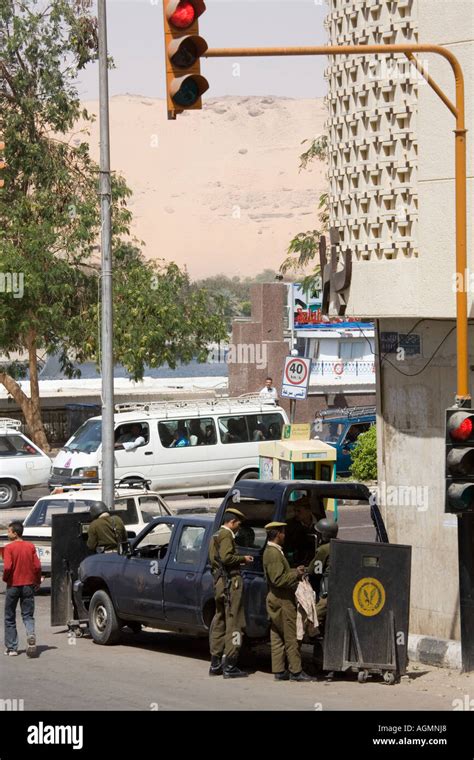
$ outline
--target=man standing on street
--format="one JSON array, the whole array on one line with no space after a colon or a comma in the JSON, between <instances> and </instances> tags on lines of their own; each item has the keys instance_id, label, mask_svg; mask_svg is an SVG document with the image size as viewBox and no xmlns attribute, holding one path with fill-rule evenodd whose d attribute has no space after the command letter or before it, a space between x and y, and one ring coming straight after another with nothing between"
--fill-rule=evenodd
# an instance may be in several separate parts
<instances>
[{"instance_id":1,"label":"man standing on street","mask_svg":"<svg viewBox=\"0 0 474 760\"><path fill-rule=\"evenodd\" d=\"M224 678L246 677L248 674L237 667L238 658L245 625L243 590L243 580L241 574L241 566L253 562L253 557L238 554L235 541L235 537L245 516L238 509L230 508L225 511L222 528L211 538L209 554L214 582L214 591L216 610L210 629L210 641L211 663L209 675L213 676L223 674Z\"/></svg>"},{"instance_id":2,"label":"man standing on street","mask_svg":"<svg viewBox=\"0 0 474 760\"><path fill-rule=\"evenodd\" d=\"M295 597L296 586L305 573L304 565L291 569L282 549L285 539L286 522L271 522L265 526L268 538L263 557L263 566L268 588L266 606L271 625L270 639L271 643L272 670L275 680L282 681L289 681L308 682L314 680L302 670L300 647L297 640L297 607Z\"/></svg>"},{"instance_id":3,"label":"man standing on street","mask_svg":"<svg viewBox=\"0 0 474 760\"><path fill-rule=\"evenodd\" d=\"M327 614L327 598L328 594L327 581L329 573L330 555L330 545L331 539L337 538L338 532L338 526L336 522L328 518L323 518L316 523L316 529L317 533L320 538L318 548L313 559L307 568L307 572L310 576L314 574L317 586L316 587L318 601L316 607L319 629L322 637L324 634L325 625Z\"/></svg>"},{"instance_id":4,"label":"man standing on street","mask_svg":"<svg viewBox=\"0 0 474 760\"><path fill-rule=\"evenodd\" d=\"M5 601L5 655L10 656L18 655L18 636L16 624L16 610L19 601L27 636L27 646L26 653L28 657L34 657L36 653L36 643L34 614L35 604L34 595L41 582L41 565L33 543L22 541L23 527L22 522L14 521L8 527L8 538L11 543L5 546L4 553L4 565L3 580L7 585Z\"/></svg>"},{"instance_id":5,"label":"man standing on street","mask_svg":"<svg viewBox=\"0 0 474 760\"><path fill-rule=\"evenodd\" d=\"M127 533L122 519L116 515L110 515L107 507L102 501L92 505L89 512L93 519L89 526L87 543L87 547L91 550L99 553L110 552L117 552L119 545L127 540Z\"/></svg>"}]
</instances>

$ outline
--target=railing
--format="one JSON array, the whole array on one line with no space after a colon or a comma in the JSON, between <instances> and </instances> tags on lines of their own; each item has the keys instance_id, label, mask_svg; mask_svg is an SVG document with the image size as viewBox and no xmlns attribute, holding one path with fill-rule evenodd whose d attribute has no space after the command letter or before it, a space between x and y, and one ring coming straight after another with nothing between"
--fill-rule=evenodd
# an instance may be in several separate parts
<instances>
[{"instance_id":1,"label":"railing","mask_svg":"<svg viewBox=\"0 0 474 760\"><path fill-rule=\"evenodd\" d=\"M342 383L345 378L353 380L356 378L366 381L371 381L375 382L375 365L374 361L361 360L351 361L334 360L328 361L313 361L311 368L311 378L314 380L322 379L341 380Z\"/></svg>"},{"instance_id":2,"label":"railing","mask_svg":"<svg viewBox=\"0 0 474 760\"><path fill-rule=\"evenodd\" d=\"M209 411L213 409L217 409L223 411L235 412L237 406L256 408L267 411L269 405L275 406L274 400L268 400L258 394L244 394L237 397L225 397L160 401L132 402L115 404L115 412L122 413L136 411L165 413L169 411L175 411L189 408L193 413L196 409L204 411Z\"/></svg>"}]
</instances>

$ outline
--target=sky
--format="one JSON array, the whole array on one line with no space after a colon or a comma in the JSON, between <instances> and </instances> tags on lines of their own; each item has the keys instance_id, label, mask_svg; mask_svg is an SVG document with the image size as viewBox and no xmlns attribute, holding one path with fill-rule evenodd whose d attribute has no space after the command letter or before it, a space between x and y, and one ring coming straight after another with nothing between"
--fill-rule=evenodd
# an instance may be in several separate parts
<instances>
[{"instance_id":1,"label":"sky","mask_svg":"<svg viewBox=\"0 0 474 760\"><path fill-rule=\"evenodd\" d=\"M327 38L323 22L328 9L325 0L206 0L207 9L200 19L200 33L211 47L293 46L326 44ZM107 0L108 48L117 68L109 72L109 90L111 96L128 93L161 98L165 98L163 21L162 0ZM323 74L326 57L300 57L270 58L211 59L203 61L201 68L210 85L206 98L226 96L267 95L307 98L323 97L327 91ZM82 73L77 87L82 100L98 100L98 66L94 63Z\"/></svg>"}]
</instances>

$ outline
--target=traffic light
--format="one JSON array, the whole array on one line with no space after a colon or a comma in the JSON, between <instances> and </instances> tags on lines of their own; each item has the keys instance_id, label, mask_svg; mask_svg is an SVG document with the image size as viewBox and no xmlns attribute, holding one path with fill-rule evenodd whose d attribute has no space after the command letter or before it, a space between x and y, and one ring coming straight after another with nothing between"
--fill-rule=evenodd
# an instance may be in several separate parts
<instances>
[{"instance_id":1,"label":"traffic light","mask_svg":"<svg viewBox=\"0 0 474 760\"><path fill-rule=\"evenodd\" d=\"M6 163L2 155L0 155L0 171L5 169L6 167ZM0 141L0 154L2 154L5 148L5 143L2 141ZM1 189L4 185L4 181L0 176L0 187Z\"/></svg>"},{"instance_id":2,"label":"traffic light","mask_svg":"<svg viewBox=\"0 0 474 760\"><path fill-rule=\"evenodd\" d=\"M203 14L206 9L205 3L201 0L163 0L164 20L168 119L176 119L176 114L191 109L202 109L201 95L210 87L207 81L200 73L200 58L206 51L208 46L206 42L199 34L198 18Z\"/></svg>"},{"instance_id":3,"label":"traffic light","mask_svg":"<svg viewBox=\"0 0 474 760\"><path fill-rule=\"evenodd\" d=\"M469 512L474 512L474 409L468 408L461 409L457 408L451 408L446 411L446 479L445 512L455 513L459 514Z\"/></svg>"}]
</instances>

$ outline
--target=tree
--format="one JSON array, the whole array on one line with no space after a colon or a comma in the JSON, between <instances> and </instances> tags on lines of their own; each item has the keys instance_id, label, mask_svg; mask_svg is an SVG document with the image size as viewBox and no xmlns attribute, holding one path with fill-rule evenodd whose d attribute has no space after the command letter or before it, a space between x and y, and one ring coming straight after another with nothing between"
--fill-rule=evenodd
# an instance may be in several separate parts
<instances>
[{"instance_id":1,"label":"tree","mask_svg":"<svg viewBox=\"0 0 474 760\"><path fill-rule=\"evenodd\" d=\"M93 119L81 105L75 84L78 72L97 57L97 20L90 14L91 0L0 0L0 39L3 47L0 63L0 109L7 161L4 189L0 191L0 272L16 273L24 284L23 293L3 292L0 319L0 349L9 357L13 351L27 351L31 392L28 398L18 383L21 371L16 363L0 373L0 381L22 409L33 441L49 450L41 418L37 356L39 350L58 354L63 368L70 378L79 374L75 364L98 357L99 279L97 252L100 224L97 165L91 160L85 132L73 131L80 116L87 123ZM220 312L210 314L205 293L191 292L188 276L173 263L146 263L129 233L131 218L126 202L131 193L122 176L112 175L112 248L115 261L114 287L115 305L115 359L123 363L135 379L142 377L145 365L174 364L179 360L188 361L196 352L202 359L206 342L220 339L225 332Z\"/></svg>"},{"instance_id":2,"label":"tree","mask_svg":"<svg viewBox=\"0 0 474 760\"><path fill-rule=\"evenodd\" d=\"M242 279L238 276L229 277L223 274L218 274L195 282L195 288L205 288L208 292L212 303L216 302L223 311L228 332L232 327L232 320L237 317L245 317L251 315L250 288L251 284L273 282L278 278L278 273L271 269L266 269L254 276Z\"/></svg>"},{"instance_id":3,"label":"tree","mask_svg":"<svg viewBox=\"0 0 474 760\"><path fill-rule=\"evenodd\" d=\"M377 479L377 455L376 432L376 426L372 425L366 433L361 433L358 437L355 445L351 453L352 463L350 468L352 476L357 480L364 481Z\"/></svg>"},{"instance_id":4,"label":"tree","mask_svg":"<svg viewBox=\"0 0 474 760\"><path fill-rule=\"evenodd\" d=\"M280 271L285 274L291 271L305 270L313 261L318 253L320 236L327 231L329 215L328 210L328 192L320 195L318 206L318 217L321 227L317 229L299 233L292 239L289 245L286 258L280 267ZM313 160L326 161L328 143L326 134L313 139L308 150L300 155L299 171L304 170ZM318 264L311 274L300 278L303 290L311 290L316 286L320 268ZM302 144L309 142L305 140Z\"/></svg>"}]
</instances>

